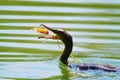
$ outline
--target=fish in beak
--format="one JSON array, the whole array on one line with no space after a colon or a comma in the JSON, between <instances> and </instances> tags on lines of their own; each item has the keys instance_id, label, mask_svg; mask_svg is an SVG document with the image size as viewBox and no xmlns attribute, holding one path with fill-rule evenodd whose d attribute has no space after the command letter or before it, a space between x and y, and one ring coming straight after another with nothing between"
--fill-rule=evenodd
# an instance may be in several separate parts
<instances>
[{"instance_id":1,"label":"fish in beak","mask_svg":"<svg viewBox=\"0 0 120 80\"><path fill-rule=\"evenodd\" d=\"M47 34L46 36L40 36L37 38L41 38L52 39L58 39L63 40L61 41L65 43L68 42L70 40L72 40L72 36L67 32L61 29L57 29L51 28L43 24L39 25L42 26L46 29L54 33L56 35L52 35L52 36ZM50 32L48 32L45 30L48 34ZM43 32L42 31L42 33L43 33Z\"/></svg>"},{"instance_id":2,"label":"fish in beak","mask_svg":"<svg viewBox=\"0 0 120 80\"><path fill-rule=\"evenodd\" d=\"M41 36L37 37L40 38L53 39L59 39L58 32L59 34L59 30L57 29L51 28L43 24L39 25L42 26L46 29L54 33L54 35Z\"/></svg>"}]
</instances>

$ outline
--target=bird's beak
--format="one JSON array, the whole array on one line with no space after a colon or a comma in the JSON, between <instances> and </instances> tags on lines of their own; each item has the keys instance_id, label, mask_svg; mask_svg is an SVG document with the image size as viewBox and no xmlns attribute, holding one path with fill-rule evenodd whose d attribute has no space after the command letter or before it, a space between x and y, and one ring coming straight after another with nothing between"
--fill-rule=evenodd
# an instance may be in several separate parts
<instances>
[{"instance_id":1,"label":"bird's beak","mask_svg":"<svg viewBox=\"0 0 120 80\"><path fill-rule=\"evenodd\" d=\"M47 25L42 24L39 26L42 26L56 34L58 33L58 30L56 29L51 28L46 26Z\"/></svg>"},{"instance_id":2,"label":"bird's beak","mask_svg":"<svg viewBox=\"0 0 120 80\"><path fill-rule=\"evenodd\" d=\"M39 25L42 26L51 31L56 34L52 36L46 35L48 36L43 36L41 37L41 36L37 38L42 38L53 39L59 39L58 34L58 30L56 29L50 28L43 24Z\"/></svg>"}]
</instances>

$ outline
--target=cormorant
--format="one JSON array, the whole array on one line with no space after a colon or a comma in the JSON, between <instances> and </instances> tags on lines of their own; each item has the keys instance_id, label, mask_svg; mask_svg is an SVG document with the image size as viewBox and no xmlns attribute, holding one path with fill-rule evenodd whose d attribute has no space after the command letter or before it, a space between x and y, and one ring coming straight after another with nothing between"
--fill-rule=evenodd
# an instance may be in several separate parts
<instances>
[{"instance_id":1,"label":"cormorant","mask_svg":"<svg viewBox=\"0 0 120 80\"><path fill-rule=\"evenodd\" d=\"M93 70L101 70L109 72L115 72L120 71L120 68L106 64L96 64L92 63L94 64L90 63L76 64L72 63L71 65L68 61L68 59L72 51L73 47L73 41L72 37L69 33L65 31L60 29L56 29L45 26L47 25L41 24L41 26L42 26L56 34L56 38L60 39L64 44L65 46L64 50L60 58L60 61L65 64L65 65L70 67L71 68L76 68L80 70L90 70L88 69ZM45 36L43 37L37 37L40 38L52 38L52 36Z\"/></svg>"}]
</instances>

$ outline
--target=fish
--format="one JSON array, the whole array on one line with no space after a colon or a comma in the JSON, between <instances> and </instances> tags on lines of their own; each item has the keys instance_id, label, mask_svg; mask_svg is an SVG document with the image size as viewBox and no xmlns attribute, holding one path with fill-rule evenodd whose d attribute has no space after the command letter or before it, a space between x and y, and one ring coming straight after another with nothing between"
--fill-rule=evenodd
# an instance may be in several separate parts
<instances>
[{"instance_id":1,"label":"fish","mask_svg":"<svg viewBox=\"0 0 120 80\"><path fill-rule=\"evenodd\" d=\"M44 28L33 28L30 30L36 30L38 34L39 33L40 33L48 35L49 33L48 29Z\"/></svg>"}]
</instances>

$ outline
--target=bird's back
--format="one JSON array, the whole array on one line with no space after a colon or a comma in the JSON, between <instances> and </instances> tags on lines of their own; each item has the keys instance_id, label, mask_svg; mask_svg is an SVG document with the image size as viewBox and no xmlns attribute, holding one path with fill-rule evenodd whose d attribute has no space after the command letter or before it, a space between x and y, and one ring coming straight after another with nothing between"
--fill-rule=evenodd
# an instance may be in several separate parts
<instances>
[{"instance_id":1,"label":"bird's back","mask_svg":"<svg viewBox=\"0 0 120 80\"><path fill-rule=\"evenodd\" d=\"M106 64L91 64L93 63L89 64L87 63L84 63L80 64L69 64L69 66L73 69L79 70L77 69L82 70L101 70L109 72L120 72L120 68L116 67Z\"/></svg>"}]
</instances>

